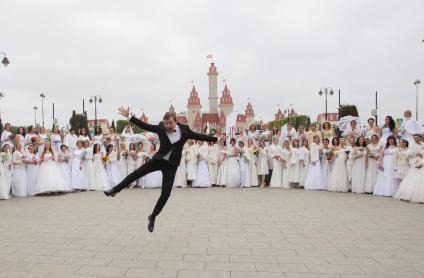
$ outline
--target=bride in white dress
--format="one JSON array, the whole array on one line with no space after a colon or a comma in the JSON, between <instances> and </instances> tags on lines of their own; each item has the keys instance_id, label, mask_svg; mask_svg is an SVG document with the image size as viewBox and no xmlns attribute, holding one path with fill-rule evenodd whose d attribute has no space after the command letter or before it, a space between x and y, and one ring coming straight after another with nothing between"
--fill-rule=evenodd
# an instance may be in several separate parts
<instances>
[{"instance_id":1,"label":"bride in white dress","mask_svg":"<svg viewBox=\"0 0 424 278\"><path fill-rule=\"evenodd\" d=\"M264 187L266 183L266 177L269 173L268 156L268 148L266 145L265 141L262 137L259 142L258 155L257 172L260 178L260 187Z\"/></svg>"},{"instance_id":2,"label":"bride in white dress","mask_svg":"<svg viewBox=\"0 0 424 278\"><path fill-rule=\"evenodd\" d=\"M35 186L38 173L39 163L39 157L35 152L35 148L32 144L28 146L28 151L26 155L27 178L28 196L33 196L35 191Z\"/></svg>"},{"instance_id":3,"label":"bride in white dress","mask_svg":"<svg viewBox=\"0 0 424 278\"><path fill-rule=\"evenodd\" d=\"M192 187L211 187L211 183L210 178L209 171L207 163L208 155L208 146L203 141L199 141L198 144L199 145L197 153L197 166L196 177L194 181L193 182Z\"/></svg>"},{"instance_id":4,"label":"bride in white dress","mask_svg":"<svg viewBox=\"0 0 424 278\"><path fill-rule=\"evenodd\" d=\"M28 196L27 176L26 167L26 157L23 150L21 143L16 143L16 149L13 153L12 158L13 167L12 184L11 183L12 188L12 192L13 196L20 197L24 197Z\"/></svg>"},{"instance_id":5,"label":"bride in white dress","mask_svg":"<svg viewBox=\"0 0 424 278\"><path fill-rule=\"evenodd\" d=\"M339 138L339 145L337 144L337 140L333 140L333 153L332 166L329 180L327 190L329 191L344 192L348 192L350 188L349 188L347 172L346 161L348 158L345 148L346 142L344 138Z\"/></svg>"},{"instance_id":6,"label":"bride in white dress","mask_svg":"<svg viewBox=\"0 0 424 278\"><path fill-rule=\"evenodd\" d=\"M120 175L122 178L122 179L126 177L128 174L128 168L127 159L129 155L129 154L126 148L126 144L125 143L121 143L119 146L119 149L117 153L119 170L120 170Z\"/></svg>"},{"instance_id":7,"label":"bride in white dress","mask_svg":"<svg viewBox=\"0 0 424 278\"><path fill-rule=\"evenodd\" d=\"M379 171L378 166L378 161L380 154L381 150L381 146L379 143L379 139L378 135L375 134L371 136L371 142L367 147L368 158L367 161L367 167L365 179L364 188L365 193L373 193L374 188L378 174Z\"/></svg>"},{"instance_id":8,"label":"bride in white dress","mask_svg":"<svg viewBox=\"0 0 424 278\"><path fill-rule=\"evenodd\" d=\"M241 176L240 172L240 168L238 160L239 154L239 149L236 145L236 139L231 137L230 141L230 145L227 152L226 165L227 169L226 170L225 183L226 181L226 187L240 187Z\"/></svg>"},{"instance_id":9,"label":"bride in white dress","mask_svg":"<svg viewBox=\"0 0 424 278\"><path fill-rule=\"evenodd\" d=\"M2 149L0 155L0 200L8 199L10 198L11 180L11 170L10 172L11 164L11 155L9 150L10 150L11 143L3 143Z\"/></svg>"},{"instance_id":10,"label":"bride in white dress","mask_svg":"<svg viewBox=\"0 0 424 278\"><path fill-rule=\"evenodd\" d=\"M37 144L38 146L38 154L41 155L43 153L44 149L45 142L49 141L48 140L48 135L47 137L45 127L41 127L38 136Z\"/></svg>"},{"instance_id":11,"label":"bride in white dress","mask_svg":"<svg viewBox=\"0 0 424 278\"><path fill-rule=\"evenodd\" d=\"M352 177L351 182L352 192L357 193L365 193L365 187L364 189L365 183L367 163L367 151L365 138L361 135L356 141L356 145L353 150L352 157L353 161L351 173L352 173Z\"/></svg>"},{"instance_id":12,"label":"bride in white dress","mask_svg":"<svg viewBox=\"0 0 424 278\"><path fill-rule=\"evenodd\" d=\"M380 133L381 133L380 138L380 145L385 146L387 142L387 138L390 136L394 136L397 137L397 130L395 122L391 116L386 116L384 126L381 128Z\"/></svg>"},{"instance_id":13,"label":"bride in white dress","mask_svg":"<svg viewBox=\"0 0 424 278\"><path fill-rule=\"evenodd\" d=\"M299 149L299 165L300 169L299 186L300 186L304 187L307 174L310 162L309 142L308 139L302 139L302 145Z\"/></svg>"},{"instance_id":14,"label":"bride in white dress","mask_svg":"<svg viewBox=\"0 0 424 278\"><path fill-rule=\"evenodd\" d=\"M71 174L71 158L68 147L66 145L62 145L61 148L60 152L58 153L58 157L57 162L58 160L58 166L70 190L71 188L72 181Z\"/></svg>"},{"instance_id":15,"label":"bride in white dress","mask_svg":"<svg viewBox=\"0 0 424 278\"><path fill-rule=\"evenodd\" d=\"M105 156L106 164L106 172L109 183L108 181L108 186L112 187L116 186L122 179L118 164L117 155L116 151L114 150L114 146L113 144L109 144L106 148L106 158Z\"/></svg>"},{"instance_id":16,"label":"bride in white dress","mask_svg":"<svg viewBox=\"0 0 424 278\"><path fill-rule=\"evenodd\" d=\"M226 140L224 139L220 139L219 143L218 152L218 168L219 166L217 181L217 185L221 186L225 186L226 184L225 178L227 169L226 165L227 149L226 144Z\"/></svg>"},{"instance_id":17,"label":"bride in white dress","mask_svg":"<svg viewBox=\"0 0 424 278\"><path fill-rule=\"evenodd\" d=\"M394 155L397 149L396 138L393 136L388 136L387 141L385 148L381 150L380 161L382 170L380 170L377 177L376 186L375 184L373 195L390 197L395 195L398 185L394 175Z\"/></svg>"},{"instance_id":18,"label":"bride in white dress","mask_svg":"<svg viewBox=\"0 0 424 278\"><path fill-rule=\"evenodd\" d=\"M60 171L55 162L56 157L55 156L54 151L50 142L45 143L44 151L41 155L41 161L36 182L35 191L35 195L40 194L50 193L57 192L68 192L68 187Z\"/></svg>"},{"instance_id":19,"label":"bride in white dress","mask_svg":"<svg viewBox=\"0 0 424 278\"><path fill-rule=\"evenodd\" d=\"M101 148L99 144L95 143L93 147L93 166L94 186L94 190L105 190L110 188L108 177L107 177L104 165L103 156L101 152Z\"/></svg>"},{"instance_id":20,"label":"bride in white dress","mask_svg":"<svg viewBox=\"0 0 424 278\"><path fill-rule=\"evenodd\" d=\"M238 145L240 152L239 158L240 172L240 186L243 187L250 187L251 185L249 169L249 160L250 158L248 153L249 151L244 145L244 141L240 141L239 140Z\"/></svg>"},{"instance_id":21,"label":"bride in white dress","mask_svg":"<svg viewBox=\"0 0 424 278\"><path fill-rule=\"evenodd\" d=\"M162 185L162 172L160 170L149 173L143 177L142 188L160 188ZM153 159L153 157L156 153L156 144L152 143L151 144L150 151L148 155L147 156L147 160Z\"/></svg>"},{"instance_id":22,"label":"bride in white dress","mask_svg":"<svg viewBox=\"0 0 424 278\"><path fill-rule=\"evenodd\" d=\"M127 160L127 168L128 174L129 174L136 170L137 166L137 153L136 148L134 143L130 143L129 148ZM130 184L130 188L132 188L136 185L136 181L134 181L134 182Z\"/></svg>"},{"instance_id":23,"label":"bride in white dress","mask_svg":"<svg viewBox=\"0 0 424 278\"><path fill-rule=\"evenodd\" d=\"M84 187L90 190L95 190L94 180L93 163L93 150L90 146L90 144L89 140L85 140L84 143L84 149L82 157L83 171L84 183Z\"/></svg>"},{"instance_id":24,"label":"bride in white dress","mask_svg":"<svg viewBox=\"0 0 424 278\"><path fill-rule=\"evenodd\" d=\"M273 144L269 147L269 154L272 159L272 164L273 170L270 182L270 187L282 187L283 183L283 163L282 159L283 151L282 147L278 144L279 142L279 138L274 136L272 140Z\"/></svg>"},{"instance_id":25,"label":"bride in white dress","mask_svg":"<svg viewBox=\"0 0 424 278\"><path fill-rule=\"evenodd\" d=\"M422 150L413 161L411 168L408 172L405 177L402 181L396 194L395 193L395 198L409 201L417 203L424 203L424 160L423 158L424 154L424 150Z\"/></svg>"},{"instance_id":26,"label":"bride in white dress","mask_svg":"<svg viewBox=\"0 0 424 278\"><path fill-rule=\"evenodd\" d=\"M311 162L309 166L304 186L305 190L321 190L325 189L323 183L322 168L321 166L320 155L322 147L320 144L320 138L317 134L313 138L313 142L310 147L310 156Z\"/></svg>"},{"instance_id":27,"label":"bride in white dress","mask_svg":"<svg viewBox=\"0 0 424 278\"><path fill-rule=\"evenodd\" d=\"M81 190L88 190L88 189L84 184L83 165L81 157L83 153L84 149L83 148L83 141L79 139L78 140L76 144L77 147L74 152L72 162L71 182L71 186L72 190L80 191Z\"/></svg>"},{"instance_id":28,"label":"bride in white dress","mask_svg":"<svg viewBox=\"0 0 424 278\"><path fill-rule=\"evenodd\" d=\"M187 182L186 163L186 156L187 144L185 144L182 151L182 155L181 157L180 164L177 169L173 186L175 187L179 187L183 188L187 187Z\"/></svg>"},{"instance_id":29,"label":"bride in white dress","mask_svg":"<svg viewBox=\"0 0 424 278\"><path fill-rule=\"evenodd\" d=\"M137 156L136 165L136 169L137 169L142 166L145 162L146 157L147 159L147 154L144 150L144 143L142 142L138 142L137 147L137 151L136 158ZM142 185L142 178L139 178L137 181L137 186L141 187Z\"/></svg>"}]
</instances>

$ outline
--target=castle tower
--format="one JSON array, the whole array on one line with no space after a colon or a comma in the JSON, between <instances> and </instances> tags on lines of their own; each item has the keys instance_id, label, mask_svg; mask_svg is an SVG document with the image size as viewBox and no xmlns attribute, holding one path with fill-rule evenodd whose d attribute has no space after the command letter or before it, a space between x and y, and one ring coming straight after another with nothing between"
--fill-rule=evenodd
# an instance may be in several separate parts
<instances>
[{"instance_id":1,"label":"castle tower","mask_svg":"<svg viewBox=\"0 0 424 278\"><path fill-rule=\"evenodd\" d=\"M275 120L281 120L285 118L285 117L280 108L278 108L277 113L275 115Z\"/></svg>"},{"instance_id":2,"label":"castle tower","mask_svg":"<svg viewBox=\"0 0 424 278\"><path fill-rule=\"evenodd\" d=\"M171 113L175 113L175 107L171 104L169 108L169 112Z\"/></svg>"},{"instance_id":3,"label":"castle tower","mask_svg":"<svg viewBox=\"0 0 424 278\"><path fill-rule=\"evenodd\" d=\"M245 112L246 120L249 125L254 122L254 118L255 116L253 108L250 102L251 101L249 101L246 107Z\"/></svg>"},{"instance_id":4,"label":"castle tower","mask_svg":"<svg viewBox=\"0 0 424 278\"><path fill-rule=\"evenodd\" d=\"M218 73L214 63L212 62L209 68L209 72L207 74L209 78L209 113L218 113L218 105L217 84L217 79Z\"/></svg>"},{"instance_id":5,"label":"castle tower","mask_svg":"<svg viewBox=\"0 0 424 278\"><path fill-rule=\"evenodd\" d=\"M196 90L194 84L190 93L190 96L188 100L187 109L187 116L188 124L190 127L194 127L193 126L196 116L197 113L200 113L201 108L200 99L198 96L198 92Z\"/></svg>"},{"instance_id":6,"label":"castle tower","mask_svg":"<svg viewBox=\"0 0 424 278\"><path fill-rule=\"evenodd\" d=\"M226 84L225 85L223 92L222 90L222 95L220 99L220 104L219 106L221 111L223 111L225 115L225 117L228 117L228 114L232 112L233 110L234 105L230 93Z\"/></svg>"}]
</instances>

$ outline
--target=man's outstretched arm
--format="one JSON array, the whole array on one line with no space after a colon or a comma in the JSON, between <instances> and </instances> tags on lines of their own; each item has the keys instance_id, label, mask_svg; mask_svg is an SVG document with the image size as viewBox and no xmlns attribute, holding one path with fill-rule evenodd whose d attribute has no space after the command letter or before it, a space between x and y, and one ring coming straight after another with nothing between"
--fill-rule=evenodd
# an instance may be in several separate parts
<instances>
[{"instance_id":1,"label":"man's outstretched arm","mask_svg":"<svg viewBox=\"0 0 424 278\"><path fill-rule=\"evenodd\" d=\"M190 132L188 136L191 139L202 141L215 142L217 142L219 138L214 136L211 136L194 132L195 131L190 130Z\"/></svg>"},{"instance_id":2,"label":"man's outstretched arm","mask_svg":"<svg viewBox=\"0 0 424 278\"><path fill-rule=\"evenodd\" d=\"M145 122L132 115L130 115L129 110L129 106L126 110L125 108L121 106L118 110L119 110L119 114L120 114L125 117L132 123L145 130L151 132L157 133L158 129L158 126L156 125L152 125Z\"/></svg>"}]
</instances>

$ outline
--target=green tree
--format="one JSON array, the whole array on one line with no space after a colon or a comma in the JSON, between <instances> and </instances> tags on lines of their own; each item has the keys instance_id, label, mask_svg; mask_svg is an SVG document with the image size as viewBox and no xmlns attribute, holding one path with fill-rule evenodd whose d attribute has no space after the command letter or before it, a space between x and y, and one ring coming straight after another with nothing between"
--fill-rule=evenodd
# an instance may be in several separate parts
<instances>
[{"instance_id":1,"label":"green tree","mask_svg":"<svg viewBox=\"0 0 424 278\"><path fill-rule=\"evenodd\" d=\"M273 125L277 125L280 128L289 122L293 123L293 124L296 129L300 126L298 125L302 125L306 128L304 129L308 129L311 122L309 117L305 115L299 115L297 116L291 117L279 120L276 120L268 122L268 127L271 129Z\"/></svg>"},{"instance_id":2,"label":"green tree","mask_svg":"<svg viewBox=\"0 0 424 278\"><path fill-rule=\"evenodd\" d=\"M141 133L143 130L137 126L131 123L127 120L118 120L116 123L116 131L118 134L122 133L125 127L125 126L130 125L135 133Z\"/></svg>"},{"instance_id":3,"label":"green tree","mask_svg":"<svg viewBox=\"0 0 424 278\"><path fill-rule=\"evenodd\" d=\"M80 128L85 128L88 132L88 128L87 115L85 114L77 114L73 109L72 115L69 121L71 128L76 130L78 132Z\"/></svg>"},{"instance_id":4,"label":"green tree","mask_svg":"<svg viewBox=\"0 0 424 278\"><path fill-rule=\"evenodd\" d=\"M340 105L340 107L338 109L339 119L345 116L352 116L359 117L359 114L356 105L352 105L346 104L344 105Z\"/></svg>"}]
</instances>

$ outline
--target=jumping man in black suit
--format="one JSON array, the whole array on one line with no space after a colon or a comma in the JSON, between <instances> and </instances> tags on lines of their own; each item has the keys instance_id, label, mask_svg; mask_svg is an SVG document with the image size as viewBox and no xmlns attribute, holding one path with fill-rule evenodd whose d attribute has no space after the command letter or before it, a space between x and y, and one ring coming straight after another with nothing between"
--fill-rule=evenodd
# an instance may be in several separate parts
<instances>
[{"instance_id":1,"label":"jumping man in black suit","mask_svg":"<svg viewBox=\"0 0 424 278\"><path fill-rule=\"evenodd\" d=\"M161 194L154 208L152 213L148 218L149 222L148 227L149 232L153 232L154 228L155 218L161 211L165 205L170 195L173 186L175 175L181 159L183 146L187 140L191 139L203 141L209 141L216 142L218 138L194 132L186 125L178 123L176 118L176 114L171 112L165 113L163 120L158 125L154 125L146 123L132 115L131 116L128 108L119 107L119 113L126 118L132 123L143 129L157 134L160 141L160 145L159 149L153 158L131 173L126 177L117 185L111 189L104 192L106 196L114 197L116 194L136 180L149 173L160 170L163 176L162 183Z\"/></svg>"}]
</instances>

